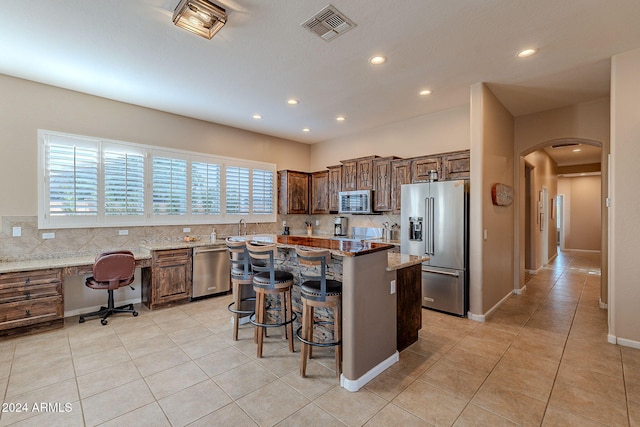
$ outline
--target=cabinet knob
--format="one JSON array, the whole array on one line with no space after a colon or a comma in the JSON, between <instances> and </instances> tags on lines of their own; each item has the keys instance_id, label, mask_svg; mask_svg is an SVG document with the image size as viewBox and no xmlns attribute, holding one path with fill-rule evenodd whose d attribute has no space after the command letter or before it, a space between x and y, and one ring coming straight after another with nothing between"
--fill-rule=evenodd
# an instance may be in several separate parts
<instances>
[{"instance_id":1,"label":"cabinet knob","mask_svg":"<svg viewBox=\"0 0 640 427\"><path fill-rule=\"evenodd\" d=\"M25 291L25 297L26 299L30 299L30 291Z\"/></svg>"},{"instance_id":2,"label":"cabinet knob","mask_svg":"<svg viewBox=\"0 0 640 427\"><path fill-rule=\"evenodd\" d=\"M30 317L31 314L29 309L28 308L25 312L26 317Z\"/></svg>"},{"instance_id":3,"label":"cabinet knob","mask_svg":"<svg viewBox=\"0 0 640 427\"><path fill-rule=\"evenodd\" d=\"M30 279L28 276L25 280L25 284L30 284Z\"/></svg>"}]
</instances>

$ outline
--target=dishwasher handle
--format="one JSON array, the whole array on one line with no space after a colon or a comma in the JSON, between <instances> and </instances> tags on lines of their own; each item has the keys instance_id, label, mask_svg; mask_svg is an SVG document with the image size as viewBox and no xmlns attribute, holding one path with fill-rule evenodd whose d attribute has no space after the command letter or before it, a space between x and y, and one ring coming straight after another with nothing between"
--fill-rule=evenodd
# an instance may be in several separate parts
<instances>
[{"instance_id":1,"label":"dishwasher handle","mask_svg":"<svg viewBox=\"0 0 640 427\"><path fill-rule=\"evenodd\" d=\"M194 255L201 253L216 252L228 251L226 247L219 247L217 248L194 248Z\"/></svg>"}]
</instances>

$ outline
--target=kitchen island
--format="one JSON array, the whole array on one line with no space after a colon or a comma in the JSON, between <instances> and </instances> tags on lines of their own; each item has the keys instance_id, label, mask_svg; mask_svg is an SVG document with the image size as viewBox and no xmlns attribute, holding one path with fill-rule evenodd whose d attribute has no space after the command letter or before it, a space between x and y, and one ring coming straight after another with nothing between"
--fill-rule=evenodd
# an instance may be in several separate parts
<instances>
[{"instance_id":1,"label":"kitchen island","mask_svg":"<svg viewBox=\"0 0 640 427\"><path fill-rule=\"evenodd\" d=\"M408 269L418 268L425 258L421 257L388 253L395 247L389 244L351 239L332 239L312 237L284 236L246 236L245 239L267 242L276 242L278 250L277 268L292 272L298 281L300 271L295 255L295 247L327 249L331 252L332 260L328 267L328 276L343 283L342 294L342 340L343 362L340 382L342 387L350 391L356 391L399 360L398 337L398 310L404 310L403 306L398 309L397 286L420 288L420 283L398 283L399 272ZM299 310L299 290L296 285L293 292L293 303L295 312ZM414 312L417 306L419 314L420 299L409 302L414 306L405 308ZM414 333L417 339L417 328Z\"/></svg>"}]
</instances>

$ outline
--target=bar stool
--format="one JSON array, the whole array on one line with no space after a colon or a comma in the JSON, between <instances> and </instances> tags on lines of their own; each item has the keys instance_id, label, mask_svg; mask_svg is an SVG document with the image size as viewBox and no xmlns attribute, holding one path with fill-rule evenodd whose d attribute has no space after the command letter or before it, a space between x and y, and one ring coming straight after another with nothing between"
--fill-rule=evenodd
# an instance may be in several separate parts
<instances>
[{"instance_id":1,"label":"bar stool","mask_svg":"<svg viewBox=\"0 0 640 427\"><path fill-rule=\"evenodd\" d=\"M293 273L275 269L275 261L276 245L272 243L268 244L260 242L245 242L249 254L253 275L253 286L256 293L256 305L255 314L251 316L250 321L256 326L254 338L257 343L257 357L261 359L266 328L277 327L283 327L283 338L288 338L289 344L289 351L294 352L293 335L293 322L298 318L292 309L291 291L294 282ZM267 295L280 296L280 307L269 307L266 300ZM280 319L276 322L267 322L266 315L268 311L280 311Z\"/></svg>"},{"instance_id":2,"label":"bar stool","mask_svg":"<svg viewBox=\"0 0 640 427\"><path fill-rule=\"evenodd\" d=\"M312 346L324 347L335 346L335 359L337 376L339 377L342 371L341 315L342 282L326 278L326 270L331 258L330 250L308 250L297 247L296 250L298 261L301 266L301 273L302 279L300 287L302 305L302 324L295 334L301 343L300 375L305 378L307 361L312 355ZM333 341L314 341L314 325L333 325ZM313 309L317 307L333 309L333 321L315 321Z\"/></svg>"},{"instance_id":3,"label":"bar stool","mask_svg":"<svg viewBox=\"0 0 640 427\"><path fill-rule=\"evenodd\" d=\"M241 317L252 315L255 311L255 295L253 291L253 276L248 252L244 240L237 240L231 237L227 237L225 241L228 250L230 261L230 271L232 287L233 301L228 306L228 310L233 313L234 322L232 334L234 342L238 340L238 330Z\"/></svg>"}]
</instances>

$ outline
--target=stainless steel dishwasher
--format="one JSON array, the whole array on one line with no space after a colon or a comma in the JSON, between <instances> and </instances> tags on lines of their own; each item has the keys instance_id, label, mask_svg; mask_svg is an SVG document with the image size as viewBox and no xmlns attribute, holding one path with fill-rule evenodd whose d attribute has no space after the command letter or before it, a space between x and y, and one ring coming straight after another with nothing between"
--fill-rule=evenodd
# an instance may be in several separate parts
<instances>
[{"instance_id":1,"label":"stainless steel dishwasher","mask_svg":"<svg viewBox=\"0 0 640 427\"><path fill-rule=\"evenodd\" d=\"M192 295L192 299L219 293L230 291L230 266L228 253L226 247L204 247L202 248L194 248L193 253L193 269L192 280L193 284Z\"/></svg>"}]
</instances>

